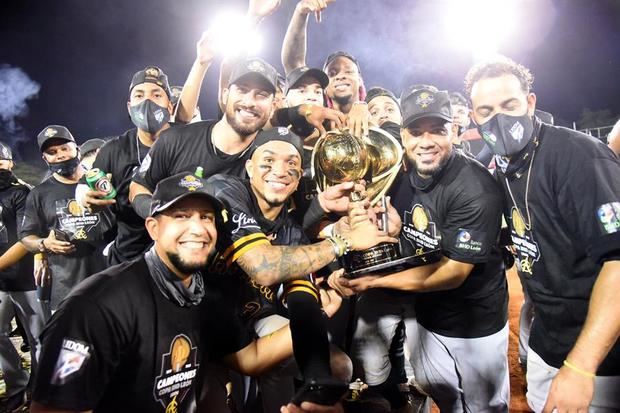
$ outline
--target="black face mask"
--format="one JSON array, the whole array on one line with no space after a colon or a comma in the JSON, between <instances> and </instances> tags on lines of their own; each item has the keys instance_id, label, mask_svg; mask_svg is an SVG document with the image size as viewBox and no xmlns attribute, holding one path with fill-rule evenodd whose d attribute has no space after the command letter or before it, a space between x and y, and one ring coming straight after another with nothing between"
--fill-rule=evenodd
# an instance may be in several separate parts
<instances>
[{"instance_id":1,"label":"black face mask","mask_svg":"<svg viewBox=\"0 0 620 413\"><path fill-rule=\"evenodd\" d=\"M534 125L532 117L526 114L519 116L514 116L498 113L485 123L477 126L478 131L485 142L490 148L494 154L502 156L510 157L522 151L531 139L533 135Z\"/></svg>"},{"instance_id":2,"label":"black face mask","mask_svg":"<svg viewBox=\"0 0 620 413\"><path fill-rule=\"evenodd\" d=\"M59 175L64 177L68 177L72 175L80 164L80 160L78 156L61 162L51 163L47 162L49 170L53 173L57 173Z\"/></svg>"},{"instance_id":3,"label":"black face mask","mask_svg":"<svg viewBox=\"0 0 620 413\"><path fill-rule=\"evenodd\" d=\"M14 180L12 171L4 169L0 169L0 189L4 189L10 186L11 182Z\"/></svg>"},{"instance_id":4,"label":"black face mask","mask_svg":"<svg viewBox=\"0 0 620 413\"><path fill-rule=\"evenodd\" d=\"M135 126L139 129L154 134L160 130L170 120L170 114L167 108L158 105L150 99L146 99L138 104L130 107L130 117Z\"/></svg>"}]
</instances>

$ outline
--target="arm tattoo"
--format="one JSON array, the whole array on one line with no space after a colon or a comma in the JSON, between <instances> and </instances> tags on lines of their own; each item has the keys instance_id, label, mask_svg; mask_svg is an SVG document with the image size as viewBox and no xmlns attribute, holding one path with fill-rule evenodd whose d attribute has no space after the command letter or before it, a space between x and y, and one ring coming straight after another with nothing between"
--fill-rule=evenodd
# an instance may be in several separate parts
<instances>
[{"instance_id":1,"label":"arm tattoo","mask_svg":"<svg viewBox=\"0 0 620 413\"><path fill-rule=\"evenodd\" d=\"M284 282L290 279L298 278L319 270L333 261L335 257L334 251L328 240L313 244L301 246L282 246L262 245L250 250L237 260L238 264L248 275L258 283L264 285L271 285Z\"/></svg>"}]
</instances>

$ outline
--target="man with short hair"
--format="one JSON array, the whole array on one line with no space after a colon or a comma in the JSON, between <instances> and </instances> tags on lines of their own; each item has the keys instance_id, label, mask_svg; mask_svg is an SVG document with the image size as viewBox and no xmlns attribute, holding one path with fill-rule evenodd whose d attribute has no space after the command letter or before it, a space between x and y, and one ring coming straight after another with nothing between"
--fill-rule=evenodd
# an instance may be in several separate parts
<instances>
[{"instance_id":1,"label":"man with short hair","mask_svg":"<svg viewBox=\"0 0 620 413\"><path fill-rule=\"evenodd\" d=\"M368 110L372 121L378 126L383 128L384 123L390 122L399 126L399 131L402 121L402 117L399 103L395 95L390 91L381 87L374 87L369 89L365 100L368 105Z\"/></svg>"},{"instance_id":2,"label":"man with short hair","mask_svg":"<svg viewBox=\"0 0 620 413\"><path fill-rule=\"evenodd\" d=\"M620 161L602 142L576 131L543 123L535 116L536 96L531 90L533 77L528 69L504 56L477 64L469 70L465 82L472 104L472 116L485 142L495 155L496 173L503 188L505 211L516 253L517 269L535 306L535 315L531 329L527 362L528 402L536 412L616 411L620 409L620 288Z\"/></svg>"},{"instance_id":3,"label":"man with short hair","mask_svg":"<svg viewBox=\"0 0 620 413\"><path fill-rule=\"evenodd\" d=\"M224 219L224 205L209 193L206 181L186 172L161 180L153 196L152 209L145 225L155 244L139 259L114 266L91 277L76 288L52 318L42 337L43 345L40 370L33 394L32 412L89 411L133 412L137 411L184 412L194 411L197 373L200 365L222 358L224 362L247 374L256 374L290 354L290 334L285 328L276 332L267 340L252 341L238 322L229 300L220 291L205 288L201 271L213 254L217 238L217 227Z\"/></svg>"},{"instance_id":4,"label":"man with short hair","mask_svg":"<svg viewBox=\"0 0 620 413\"><path fill-rule=\"evenodd\" d=\"M79 152L73 136L66 127L59 125L49 125L40 132L37 139L43 158L52 173L50 177L34 188L28 195L20 235L21 241L30 252L36 253L41 252L46 254L52 274L50 310L54 311L75 285L88 276L104 268L103 256L95 253L96 249L104 245L111 226L103 213L86 211L75 200L76 187L84 172L80 164Z\"/></svg>"},{"instance_id":5,"label":"man with short hair","mask_svg":"<svg viewBox=\"0 0 620 413\"><path fill-rule=\"evenodd\" d=\"M354 357L368 366L373 375L369 384L380 385L389 374L388 348L399 320L405 319L407 339L416 380L424 391L431 396L442 412L507 412L509 405L507 287L502 257L497 243L501 225L502 195L491 175L476 161L453 149L451 140L453 131L451 107L447 92L427 87L413 88L400 99L403 113L402 140L407 157L407 168L391 189L393 216L397 213L401 220L400 241L403 256L414 256L440 250L440 261L385 276L368 276L349 280L342 278L330 280L336 287L343 286L355 292L367 291L359 299L368 301L362 308L355 334ZM393 334L386 334L389 325ZM377 307L384 311L377 315Z\"/></svg>"},{"instance_id":6,"label":"man with short hair","mask_svg":"<svg viewBox=\"0 0 620 413\"><path fill-rule=\"evenodd\" d=\"M115 199L105 199L106 194L89 188L84 181L78 187L75 198L85 207L99 209L109 206L117 219L118 230L114 241L108 250L106 261L111 265L130 260L141 254L152 241L143 227L144 218L137 215L129 202L129 188L133 174L146 160L149 149L170 126L169 120L172 113L171 93L167 76L159 67L149 66L134 74L130 85L127 107L131 120L136 127L110 140L101 148L92 166L111 176L111 183L117 191Z\"/></svg>"},{"instance_id":7,"label":"man with short hair","mask_svg":"<svg viewBox=\"0 0 620 413\"><path fill-rule=\"evenodd\" d=\"M290 107L304 104L324 106L325 102L324 91L329 83L329 78L322 70L314 68L309 68L304 65L293 70L287 74L286 81L287 86L286 91L286 101Z\"/></svg>"}]
</instances>

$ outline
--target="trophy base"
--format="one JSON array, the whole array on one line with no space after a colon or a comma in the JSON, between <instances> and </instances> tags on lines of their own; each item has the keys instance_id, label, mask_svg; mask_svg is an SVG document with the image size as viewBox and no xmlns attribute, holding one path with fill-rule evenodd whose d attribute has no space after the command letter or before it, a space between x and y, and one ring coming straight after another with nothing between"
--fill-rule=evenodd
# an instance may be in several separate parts
<instances>
[{"instance_id":1,"label":"trophy base","mask_svg":"<svg viewBox=\"0 0 620 413\"><path fill-rule=\"evenodd\" d=\"M374 264L361 268L348 268L344 265L345 271L344 276L347 278L356 278L371 274L376 275L386 275L412 268L429 264L436 262L440 259L442 255L440 250L434 250L420 255L398 258Z\"/></svg>"}]
</instances>

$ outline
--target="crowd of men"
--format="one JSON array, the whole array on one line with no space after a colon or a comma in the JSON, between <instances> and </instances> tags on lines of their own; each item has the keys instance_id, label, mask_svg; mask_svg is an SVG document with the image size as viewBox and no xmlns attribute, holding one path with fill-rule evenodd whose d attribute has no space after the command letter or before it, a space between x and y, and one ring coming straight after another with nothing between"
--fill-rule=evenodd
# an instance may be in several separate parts
<instances>
[{"instance_id":1,"label":"crowd of men","mask_svg":"<svg viewBox=\"0 0 620 413\"><path fill-rule=\"evenodd\" d=\"M526 370L528 404L536 412L620 411L620 162L614 150L620 137L610 137L610 147L585 134L552 125L552 119L537 116L532 74L527 68L503 56L474 65L465 76L465 96L423 82L409 86L400 95L381 87L366 89L360 61L343 50L328 55L322 69L305 66L308 18L327 9L329 1L301 0L295 9L282 46L283 76L269 63L257 57L225 58L220 68L219 119L201 121L197 105L204 77L216 57L216 32L206 31L197 44L197 57L183 87L172 88L163 69L150 65L129 79L127 110L135 128L108 140L92 139L79 146L68 125L46 125L36 141L51 174L34 188L14 176L11 147L0 143L0 321L0 362L7 388L3 411L15 411L30 402L32 412L98 411L227 412L327 412L360 411L360 402L344 392L357 376L368 386L363 394L385 398L384 411L413 412L410 391L415 388L445 412L508 412L510 401L508 358L508 294L506 270L515 264L528 301L521 319L520 360ZM365 182L343 182L320 191L310 176L314 143L328 131L340 131L361 139L378 127L402 144L404 159L383 207L350 196L365 191ZM347 278L337 259L382 243L396 244L404 258L440 251L438 260L389 274ZM12 316L20 318L32 351L32 381L7 336ZM280 2L251 1L249 13L255 22L273 12ZM377 226L376 214L387 215L387 231ZM479 136L486 145L480 154L471 135Z\"/></svg>"}]
</instances>

